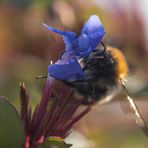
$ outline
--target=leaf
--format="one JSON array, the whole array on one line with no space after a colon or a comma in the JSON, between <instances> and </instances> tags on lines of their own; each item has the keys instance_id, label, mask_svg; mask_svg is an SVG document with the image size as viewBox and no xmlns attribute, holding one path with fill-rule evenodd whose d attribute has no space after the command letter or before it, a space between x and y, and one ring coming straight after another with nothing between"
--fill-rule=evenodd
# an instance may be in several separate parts
<instances>
[{"instance_id":1,"label":"leaf","mask_svg":"<svg viewBox=\"0 0 148 148\"><path fill-rule=\"evenodd\" d=\"M45 140L41 147L42 148L53 148L51 147L56 148L54 147L59 148L69 148L73 145L69 144L66 144L64 140L63 139L58 137L52 136L53 137L49 137L46 139Z\"/></svg>"},{"instance_id":2,"label":"leaf","mask_svg":"<svg viewBox=\"0 0 148 148\"><path fill-rule=\"evenodd\" d=\"M23 127L21 123L21 121L18 114L16 110L4 97L0 97L0 148L21 148L24 142L24 134Z\"/></svg>"}]
</instances>

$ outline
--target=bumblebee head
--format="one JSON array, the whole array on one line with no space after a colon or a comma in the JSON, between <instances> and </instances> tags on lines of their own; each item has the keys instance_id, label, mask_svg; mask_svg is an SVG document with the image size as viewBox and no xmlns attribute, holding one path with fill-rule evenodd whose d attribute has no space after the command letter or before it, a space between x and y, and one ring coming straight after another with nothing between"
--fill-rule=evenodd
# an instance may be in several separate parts
<instances>
[{"instance_id":1,"label":"bumblebee head","mask_svg":"<svg viewBox=\"0 0 148 148\"><path fill-rule=\"evenodd\" d=\"M120 50L116 48L108 46L107 49L107 51L109 51L113 57L116 63L116 67L115 68L117 76L118 77L122 79L126 77L128 73L128 66L126 60L124 56Z\"/></svg>"}]
</instances>

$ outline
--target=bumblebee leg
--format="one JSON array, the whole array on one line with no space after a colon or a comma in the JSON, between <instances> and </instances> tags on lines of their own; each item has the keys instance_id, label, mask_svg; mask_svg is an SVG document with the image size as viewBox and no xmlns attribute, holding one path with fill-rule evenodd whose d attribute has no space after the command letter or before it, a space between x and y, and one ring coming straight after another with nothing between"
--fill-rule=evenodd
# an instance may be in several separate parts
<instances>
[{"instance_id":1,"label":"bumblebee leg","mask_svg":"<svg viewBox=\"0 0 148 148\"><path fill-rule=\"evenodd\" d=\"M90 106L96 103L97 102L90 97L92 96L87 96L89 97L84 97L82 103L84 105L89 105Z\"/></svg>"},{"instance_id":2,"label":"bumblebee leg","mask_svg":"<svg viewBox=\"0 0 148 148\"><path fill-rule=\"evenodd\" d=\"M36 76L36 80L41 79L46 79L47 78L47 74L46 76Z\"/></svg>"},{"instance_id":3,"label":"bumblebee leg","mask_svg":"<svg viewBox=\"0 0 148 148\"><path fill-rule=\"evenodd\" d=\"M65 50L61 52L60 55L60 61L62 59L62 55L66 52Z\"/></svg>"},{"instance_id":4,"label":"bumblebee leg","mask_svg":"<svg viewBox=\"0 0 148 148\"><path fill-rule=\"evenodd\" d=\"M101 44L102 44L104 48L103 52L107 51L106 50L106 46L101 40Z\"/></svg>"}]
</instances>

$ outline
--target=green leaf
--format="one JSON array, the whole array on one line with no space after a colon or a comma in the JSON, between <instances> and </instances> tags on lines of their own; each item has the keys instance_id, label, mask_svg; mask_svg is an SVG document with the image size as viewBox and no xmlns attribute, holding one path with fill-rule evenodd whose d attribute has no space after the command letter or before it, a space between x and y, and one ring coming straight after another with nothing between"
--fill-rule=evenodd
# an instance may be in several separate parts
<instances>
[{"instance_id":1,"label":"green leaf","mask_svg":"<svg viewBox=\"0 0 148 148\"><path fill-rule=\"evenodd\" d=\"M0 148L22 148L22 146L24 142L24 133L22 124L18 114L16 110L4 97L0 97Z\"/></svg>"},{"instance_id":2,"label":"green leaf","mask_svg":"<svg viewBox=\"0 0 148 148\"><path fill-rule=\"evenodd\" d=\"M51 148L56 146L56 148L69 148L73 145L69 144L65 144L67 143L61 138L57 137L52 136L54 137L48 137L44 142L41 147L42 148Z\"/></svg>"}]
</instances>

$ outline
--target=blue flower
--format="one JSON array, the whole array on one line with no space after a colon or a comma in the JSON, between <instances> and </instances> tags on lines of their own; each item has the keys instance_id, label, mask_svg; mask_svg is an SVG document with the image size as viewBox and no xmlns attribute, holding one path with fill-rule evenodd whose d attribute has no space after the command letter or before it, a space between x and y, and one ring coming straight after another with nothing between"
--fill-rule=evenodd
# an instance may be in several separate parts
<instances>
[{"instance_id":1,"label":"blue flower","mask_svg":"<svg viewBox=\"0 0 148 148\"><path fill-rule=\"evenodd\" d=\"M74 32L62 31L52 27L45 24L43 24L47 29L51 31L61 35L63 38L65 46L65 52L55 64L51 65L48 66L48 71L49 75L57 79L62 80L68 81L83 80L84 78L83 70L82 70L78 61L79 58L83 58L88 57L91 52L96 48L101 41L105 33L104 28L98 16L94 15L92 15L85 23L79 36L75 33Z\"/></svg>"}]
</instances>

